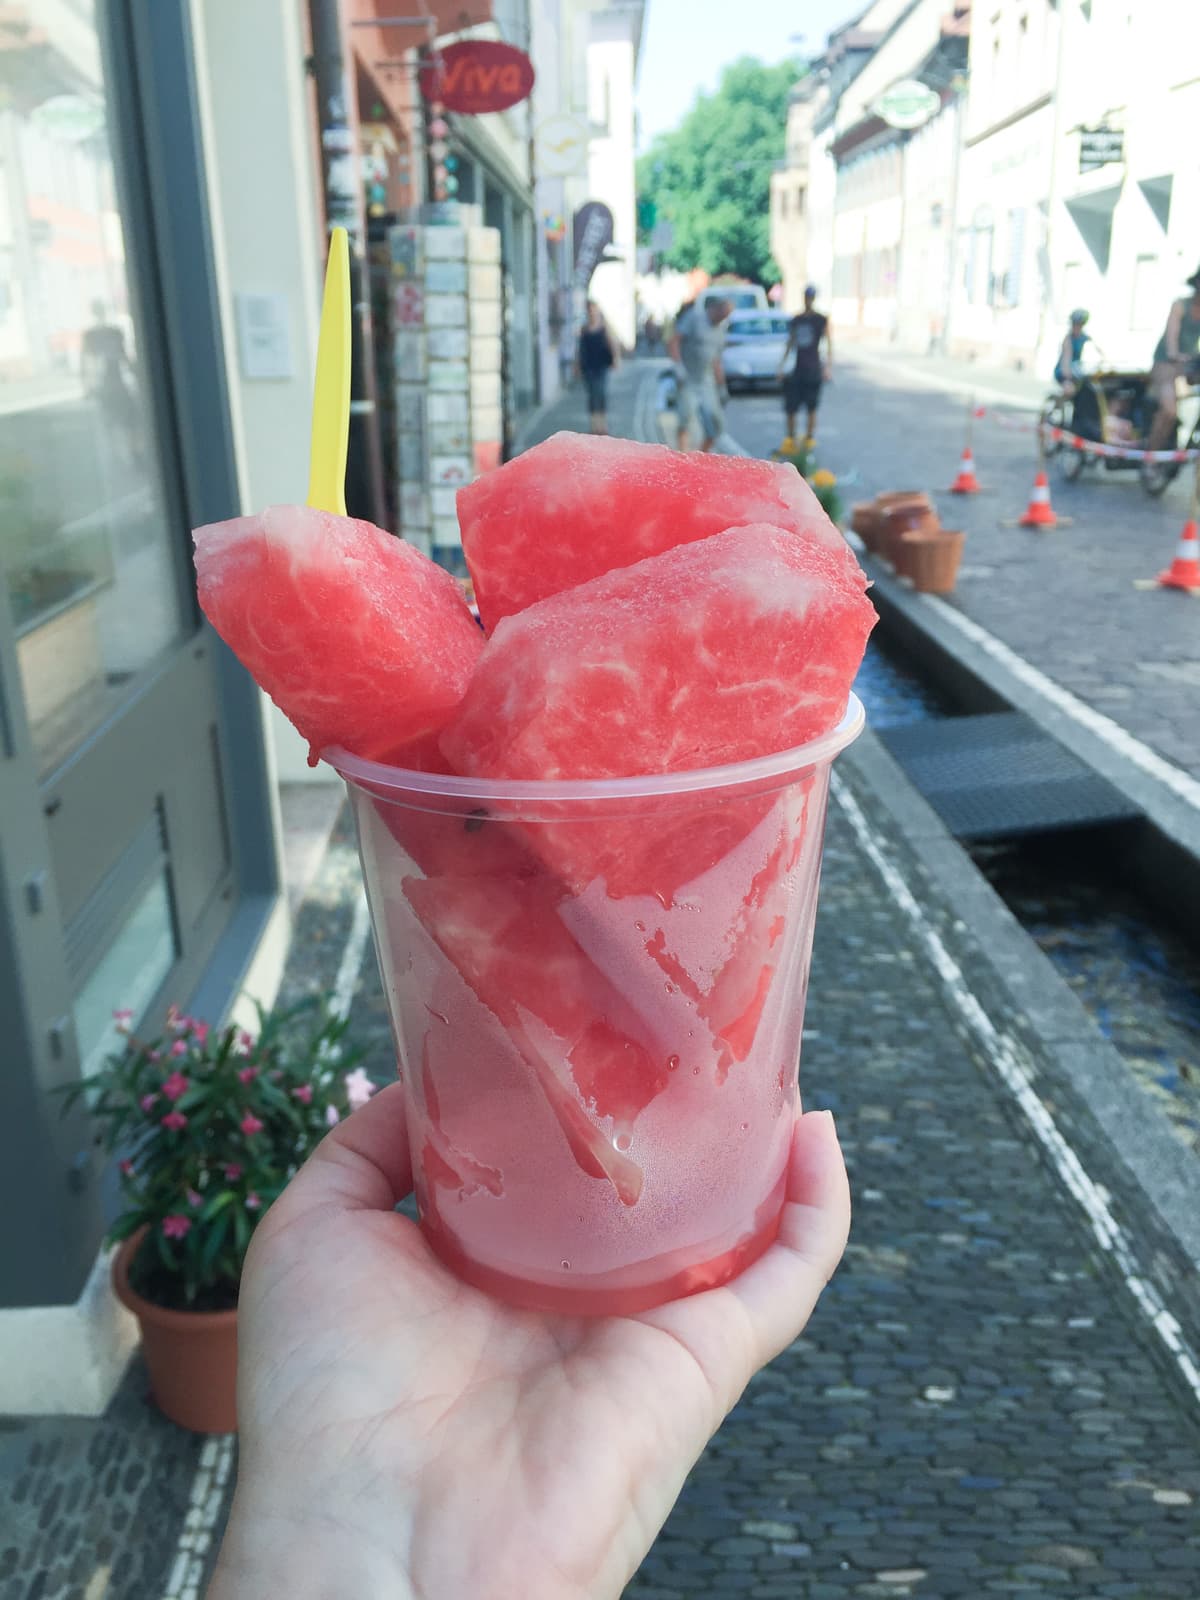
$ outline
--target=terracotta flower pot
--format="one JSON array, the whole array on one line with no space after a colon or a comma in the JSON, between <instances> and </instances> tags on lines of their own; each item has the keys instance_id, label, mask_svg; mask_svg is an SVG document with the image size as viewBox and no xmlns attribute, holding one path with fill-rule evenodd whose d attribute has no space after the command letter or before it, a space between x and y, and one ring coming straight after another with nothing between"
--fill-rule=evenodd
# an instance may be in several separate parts
<instances>
[{"instance_id":1,"label":"terracotta flower pot","mask_svg":"<svg viewBox=\"0 0 1200 1600\"><path fill-rule=\"evenodd\" d=\"M237 1310L188 1312L162 1308L144 1299L129 1285L129 1267L146 1234L142 1230L121 1244L113 1263L114 1288L119 1299L136 1315L140 1326L143 1349L155 1401L168 1418L184 1428L203 1433L228 1433L236 1430Z\"/></svg>"},{"instance_id":2,"label":"terracotta flower pot","mask_svg":"<svg viewBox=\"0 0 1200 1600\"><path fill-rule=\"evenodd\" d=\"M926 497L891 504L884 510L883 521L882 552L892 563L898 575L907 576L907 556L902 537L909 532L935 532L940 526L937 514L929 504Z\"/></svg>"},{"instance_id":3,"label":"terracotta flower pot","mask_svg":"<svg viewBox=\"0 0 1200 1600\"><path fill-rule=\"evenodd\" d=\"M851 512L851 528L861 537L866 548L875 551L880 534L882 513L880 508L876 502L859 502L852 505Z\"/></svg>"},{"instance_id":4,"label":"terracotta flower pot","mask_svg":"<svg viewBox=\"0 0 1200 1600\"><path fill-rule=\"evenodd\" d=\"M919 593L949 594L954 589L966 536L962 531L940 529L932 532L908 532L902 536L903 556L907 573Z\"/></svg>"}]
</instances>

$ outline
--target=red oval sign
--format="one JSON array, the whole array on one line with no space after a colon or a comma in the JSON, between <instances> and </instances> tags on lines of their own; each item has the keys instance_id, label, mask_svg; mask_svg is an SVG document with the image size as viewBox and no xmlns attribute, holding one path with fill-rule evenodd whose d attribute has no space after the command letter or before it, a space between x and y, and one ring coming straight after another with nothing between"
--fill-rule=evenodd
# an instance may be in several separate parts
<instances>
[{"instance_id":1,"label":"red oval sign","mask_svg":"<svg viewBox=\"0 0 1200 1600\"><path fill-rule=\"evenodd\" d=\"M439 102L447 109L464 114L479 114L505 110L528 97L534 84L534 68L528 56L518 49L500 41L470 40L450 44L441 51L437 59L423 66L419 75L420 90L426 100Z\"/></svg>"}]
</instances>

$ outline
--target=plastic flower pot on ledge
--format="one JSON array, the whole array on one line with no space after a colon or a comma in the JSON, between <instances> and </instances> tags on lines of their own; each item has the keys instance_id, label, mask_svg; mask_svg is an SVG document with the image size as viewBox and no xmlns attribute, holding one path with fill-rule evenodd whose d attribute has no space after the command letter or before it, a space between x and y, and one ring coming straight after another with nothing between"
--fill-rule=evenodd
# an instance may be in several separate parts
<instances>
[{"instance_id":1,"label":"plastic flower pot on ledge","mask_svg":"<svg viewBox=\"0 0 1200 1600\"><path fill-rule=\"evenodd\" d=\"M119 1247L113 1262L114 1289L119 1299L137 1318L154 1401L170 1420L187 1429L206 1434L236 1431L237 1310L189 1311L167 1309L147 1301L131 1287L129 1269L149 1230L141 1229Z\"/></svg>"},{"instance_id":2,"label":"plastic flower pot on ledge","mask_svg":"<svg viewBox=\"0 0 1200 1600\"><path fill-rule=\"evenodd\" d=\"M938 529L929 531L910 531L901 536L905 570L917 593L948 594L954 590L965 541L965 532L957 530Z\"/></svg>"}]
</instances>

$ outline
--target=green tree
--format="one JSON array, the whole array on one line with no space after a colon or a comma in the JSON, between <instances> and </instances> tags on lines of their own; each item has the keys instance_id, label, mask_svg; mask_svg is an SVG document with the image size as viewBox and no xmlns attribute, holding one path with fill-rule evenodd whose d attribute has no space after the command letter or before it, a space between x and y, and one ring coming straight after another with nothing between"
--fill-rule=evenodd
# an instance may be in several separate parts
<instances>
[{"instance_id":1,"label":"green tree","mask_svg":"<svg viewBox=\"0 0 1200 1600\"><path fill-rule=\"evenodd\" d=\"M663 253L664 264L683 270L700 267L712 275L732 273L769 284L778 277L769 242L769 192L771 169L784 159L788 93L805 69L795 61L769 66L745 56L726 68L715 93L700 95L677 129L659 136L638 163L637 172L639 201L652 203L659 219L673 225L672 247Z\"/></svg>"}]
</instances>

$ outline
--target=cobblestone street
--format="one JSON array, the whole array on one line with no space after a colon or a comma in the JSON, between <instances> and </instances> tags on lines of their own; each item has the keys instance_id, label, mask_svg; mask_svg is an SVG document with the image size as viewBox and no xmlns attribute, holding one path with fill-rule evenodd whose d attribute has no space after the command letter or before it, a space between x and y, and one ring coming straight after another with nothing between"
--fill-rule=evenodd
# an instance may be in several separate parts
<instances>
[{"instance_id":1,"label":"cobblestone street","mask_svg":"<svg viewBox=\"0 0 1200 1600\"><path fill-rule=\"evenodd\" d=\"M923 488L932 493L944 524L968 532L957 589L947 602L1036 668L1193 776L1200 775L1197 704L1200 699L1200 615L1194 598L1177 591L1137 590L1135 580L1151 579L1171 561L1188 508L1189 466L1157 502L1145 494L1135 473L1090 470L1074 485L1065 483L1052 462L1049 471L1053 508L1072 523L1047 532L1012 526L1027 507L1036 466L1033 422L1044 385L1016 374L970 373L965 365L838 350L834 381L824 387L818 429L820 462L839 475L847 504L890 488ZM734 397L727 409L727 427L749 454L766 456L781 440L784 419L777 394ZM986 414L974 424L974 455L984 493L968 498L948 494L964 443L968 386L974 383Z\"/></svg>"}]
</instances>

